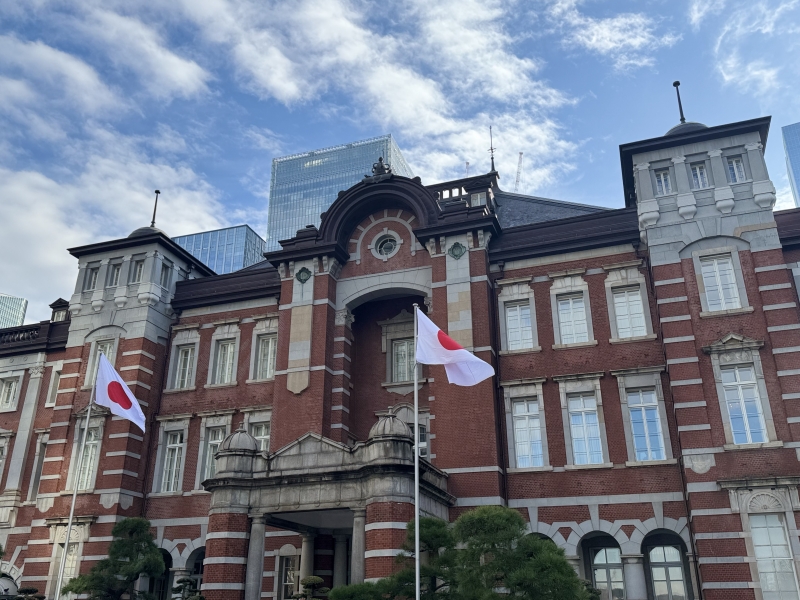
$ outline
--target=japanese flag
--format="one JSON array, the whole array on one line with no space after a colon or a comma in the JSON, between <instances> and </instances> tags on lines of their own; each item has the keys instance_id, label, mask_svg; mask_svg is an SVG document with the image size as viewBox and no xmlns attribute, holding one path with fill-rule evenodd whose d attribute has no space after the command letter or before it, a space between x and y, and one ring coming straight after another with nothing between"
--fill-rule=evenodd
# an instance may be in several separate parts
<instances>
[{"instance_id":1,"label":"japanese flag","mask_svg":"<svg viewBox=\"0 0 800 600\"><path fill-rule=\"evenodd\" d=\"M426 315L416 308L418 328L416 351L416 361L423 364L439 364L444 365L450 383L462 386L472 386L494 375L493 367L466 350L436 326Z\"/></svg>"},{"instance_id":2,"label":"japanese flag","mask_svg":"<svg viewBox=\"0 0 800 600\"><path fill-rule=\"evenodd\" d=\"M101 354L99 360L95 391L95 402L99 405L109 408L112 414L126 419L134 423L144 432L145 428L145 417L137 400L130 389L103 354Z\"/></svg>"}]
</instances>

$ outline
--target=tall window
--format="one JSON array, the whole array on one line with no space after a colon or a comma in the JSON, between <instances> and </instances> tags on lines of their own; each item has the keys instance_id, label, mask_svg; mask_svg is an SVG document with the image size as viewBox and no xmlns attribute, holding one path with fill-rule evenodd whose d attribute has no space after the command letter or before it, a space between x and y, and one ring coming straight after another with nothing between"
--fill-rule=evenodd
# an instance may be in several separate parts
<instances>
[{"instance_id":1,"label":"tall window","mask_svg":"<svg viewBox=\"0 0 800 600\"><path fill-rule=\"evenodd\" d=\"M47 398L45 402L45 407L51 407L56 405L57 401L58 388L59 388L61 373L54 368L52 371L50 387Z\"/></svg>"},{"instance_id":2,"label":"tall window","mask_svg":"<svg viewBox=\"0 0 800 600\"><path fill-rule=\"evenodd\" d=\"M709 311L736 309L741 307L731 255L723 255L714 257L704 258L700 260L703 279L708 307Z\"/></svg>"},{"instance_id":3,"label":"tall window","mask_svg":"<svg viewBox=\"0 0 800 600\"><path fill-rule=\"evenodd\" d=\"M706 169L704 163L699 163L691 165L691 169L693 186L696 189L708 188L708 181Z\"/></svg>"},{"instance_id":4,"label":"tall window","mask_svg":"<svg viewBox=\"0 0 800 600\"><path fill-rule=\"evenodd\" d=\"M297 556L284 556L280 558L280 579L281 585L280 592L281 600L291 600L296 591L297 561Z\"/></svg>"},{"instance_id":5,"label":"tall window","mask_svg":"<svg viewBox=\"0 0 800 600\"><path fill-rule=\"evenodd\" d=\"M727 162L730 179L732 183L742 182L742 181L746 180L746 177L742 161L742 159L737 157L738 158L729 158Z\"/></svg>"},{"instance_id":6,"label":"tall window","mask_svg":"<svg viewBox=\"0 0 800 600\"><path fill-rule=\"evenodd\" d=\"M762 592L764 600L796 600L799 596L797 579L794 567L794 563L785 526L780 514L752 514L750 518L750 525Z\"/></svg>"},{"instance_id":7,"label":"tall window","mask_svg":"<svg viewBox=\"0 0 800 600\"><path fill-rule=\"evenodd\" d=\"M679 548L672 546L653 547L649 552L649 558L654 597L659 600L686 600L687 598L681 554Z\"/></svg>"},{"instance_id":8,"label":"tall window","mask_svg":"<svg viewBox=\"0 0 800 600\"><path fill-rule=\"evenodd\" d=\"M392 345L392 382L399 382L412 381L414 377L415 358L413 338L403 340L393 340Z\"/></svg>"},{"instance_id":9,"label":"tall window","mask_svg":"<svg viewBox=\"0 0 800 600\"><path fill-rule=\"evenodd\" d=\"M427 426L420 424L419 427L419 433L417 441L419 452L420 457L428 457L428 441ZM413 423L409 423L408 425L411 430L413 435L414 431L414 427Z\"/></svg>"},{"instance_id":10,"label":"tall window","mask_svg":"<svg viewBox=\"0 0 800 600\"><path fill-rule=\"evenodd\" d=\"M512 401L512 412L516 458L516 466L520 468L531 467L543 467L543 450L538 399L532 398Z\"/></svg>"},{"instance_id":11,"label":"tall window","mask_svg":"<svg viewBox=\"0 0 800 600\"><path fill-rule=\"evenodd\" d=\"M592 570L595 589L596 588L601 591L606 591L608 599L623 600L625 597L623 573L623 567L621 559L621 554L619 548L602 548L591 551L594 553L592 560Z\"/></svg>"},{"instance_id":12,"label":"tall window","mask_svg":"<svg viewBox=\"0 0 800 600\"><path fill-rule=\"evenodd\" d=\"M135 260L132 265L131 272L131 283L141 283L143 276L144 260Z\"/></svg>"},{"instance_id":13,"label":"tall window","mask_svg":"<svg viewBox=\"0 0 800 600\"><path fill-rule=\"evenodd\" d=\"M205 458L205 475L204 480L215 476L216 471L215 462L215 457L224 438L225 429L221 427L216 427L207 429L206 455Z\"/></svg>"},{"instance_id":14,"label":"tall window","mask_svg":"<svg viewBox=\"0 0 800 600\"><path fill-rule=\"evenodd\" d=\"M106 356L107 359L111 360L110 358L114 344L114 340L104 340L96 342L95 351L92 364L91 369L87 374L85 385L90 385L94 384L96 378L100 357L101 354Z\"/></svg>"},{"instance_id":15,"label":"tall window","mask_svg":"<svg viewBox=\"0 0 800 600\"><path fill-rule=\"evenodd\" d=\"M261 380L265 380L275 378L276 358L277 336L273 335L266 335L258 337L256 364L257 366L256 379Z\"/></svg>"},{"instance_id":16,"label":"tall window","mask_svg":"<svg viewBox=\"0 0 800 600\"><path fill-rule=\"evenodd\" d=\"M94 267L89 267L86 271L84 286L84 291L88 291L96 289L99 272L99 266Z\"/></svg>"},{"instance_id":17,"label":"tall window","mask_svg":"<svg viewBox=\"0 0 800 600\"><path fill-rule=\"evenodd\" d=\"M192 383L193 377L195 347L196 346L192 345L178 347L178 358L175 379L175 389L185 389L190 387Z\"/></svg>"},{"instance_id":18,"label":"tall window","mask_svg":"<svg viewBox=\"0 0 800 600\"><path fill-rule=\"evenodd\" d=\"M669 169L657 171L655 173L657 192L659 196L671 194L672 192L669 174Z\"/></svg>"},{"instance_id":19,"label":"tall window","mask_svg":"<svg viewBox=\"0 0 800 600\"><path fill-rule=\"evenodd\" d=\"M578 395L568 397L568 404L574 460L574 465L597 464L603 464L603 457L596 401L593 395Z\"/></svg>"},{"instance_id":20,"label":"tall window","mask_svg":"<svg viewBox=\"0 0 800 600\"><path fill-rule=\"evenodd\" d=\"M753 366L741 366L721 369L722 382L728 411L730 417L733 439L735 444L761 443L767 441L765 429Z\"/></svg>"},{"instance_id":21,"label":"tall window","mask_svg":"<svg viewBox=\"0 0 800 600\"><path fill-rule=\"evenodd\" d=\"M88 490L92 488L94 476L97 465L97 460L99 452L100 438L100 432L98 427L89 427L83 449L80 469L77 480L78 490ZM78 433L81 440L83 435L82 428Z\"/></svg>"},{"instance_id":22,"label":"tall window","mask_svg":"<svg viewBox=\"0 0 800 600\"><path fill-rule=\"evenodd\" d=\"M62 584L66 585L70 580L78 575L78 565L79 543L71 540L68 548L63 575ZM59 568L53 568L53 574L52 587L55 600L67 599L72 595L61 595L60 590L56 590L56 588ZM56 566L60 565L64 549L64 543L57 544L56 556L52 559Z\"/></svg>"},{"instance_id":23,"label":"tall window","mask_svg":"<svg viewBox=\"0 0 800 600\"><path fill-rule=\"evenodd\" d=\"M558 297L558 313L561 342L563 344L578 343L588 341L588 332L584 298L582 294L581 295L562 297Z\"/></svg>"},{"instance_id":24,"label":"tall window","mask_svg":"<svg viewBox=\"0 0 800 600\"><path fill-rule=\"evenodd\" d=\"M0 447L0 477L2 477L6 460L7 447L4 443Z\"/></svg>"},{"instance_id":25,"label":"tall window","mask_svg":"<svg viewBox=\"0 0 800 600\"><path fill-rule=\"evenodd\" d=\"M18 383L18 378L8 378L6 379L0 380L0 409L9 409L13 407Z\"/></svg>"},{"instance_id":26,"label":"tall window","mask_svg":"<svg viewBox=\"0 0 800 600\"><path fill-rule=\"evenodd\" d=\"M627 397L630 414L632 431L636 460L640 461L661 460L665 459L664 445L657 400L654 390L627 391Z\"/></svg>"},{"instance_id":27,"label":"tall window","mask_svg":"<svg viewBox=\"0 0 800 600\"><path fill-rule=\"evenodd\" d=\"M162 483L162 492L172 492L179 491L181 487L180 475L183 455L183 431L166 432L166 443L164 463Z\"/></svg>"},{"instance_id":28,"label":"tall window","mask_svg":"<svg viewBox=\"0 0 800 600\"><path fill-rule=\"evenodd\" d=\"M121 264L109 264L109 270L107 287L116 287L119 283L119 279L121 268Z\"/></svg>"},{"instance_id":29,"label":"tall window","mask_svg":"<svg viewBox=\"0 0 800 600\"><path fill-rule=\"evenodd\" d=\"M171 274L172 268L171 270L171 265L166 263L162 263L161 271L160 284L163 288L168 288L170 284Z\"/></svg>"},{"instance_id":30,"label":"tall window","mask_svg":"<svg viewBox=\"0 0 800 600\"><path fill-rule=\"evenodd\" d=\"M259 423L250 423L250 433L257 441L260 451L269 451L270 429L270 422L261 422Z\"/></svg>"},{"instance_id":31,"label":"tall window","mask_svg":"<svg viewBox=\"0 0 800 600\"><path fill-rule=\"evenodd\" d=\"M506 304L506 327L508 346L508 350L515 350L529 348L533 347L532 329L531 325L530 304L527 302L514 304Z\"/></svg>"},{"instance_id":32,"label":"tall window","mask_svg":"<svg viewBox=\"0 0 800 600\"><path fill-rule=\"evenodd\" d=\"M614 290L613 294L617 328L617 334L619 338L628 338L632 337L645 336L647 333L641 296L639 287L618 290Z\"/></svg>"},{"instance_id":33,"label":"tall window","mask_svg":"<svg viewBox=\"0 0 800 600\"><path fill-rule=\"evenodd\" d=\"M234 375L234 362L235 340L222 340L217 343L215 383L221 384L232 383Z\"/></svg>"}]
</instances>

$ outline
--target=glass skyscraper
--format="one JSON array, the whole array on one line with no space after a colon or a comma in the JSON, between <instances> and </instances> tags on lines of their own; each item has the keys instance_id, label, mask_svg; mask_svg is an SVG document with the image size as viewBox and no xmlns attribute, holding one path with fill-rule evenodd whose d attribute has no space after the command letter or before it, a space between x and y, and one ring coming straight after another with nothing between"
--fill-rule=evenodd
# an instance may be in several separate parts
<instances>
[{"instance_id":1,"label":"glass skyscraper","mask_svg":"<svg viewBox=\"0 0 800 600\"><path fill-rule=\"evenodd\" d=\"M265 242L248 224L233 227L176 237L172 240L218 274L228 274L264 260Z\"/></svg>"},{"instance_id":2,"label":"glass skyscraper","mask_svg":"<svg viewBox=\"0 0 800 600\"><path fill-rule=\"evenodd\" d=\"M311 224L320 226L320 214L328 209L336 199L339 191L348 189L371 173L372 166L381 157L391 166L393 173L412 178L413 174L392 136L388 134L382 136L347 144L274 159L272 165L272 171L268 212L267 241L268 250L280 249L279 241L294 237L297 231Z\"/></svg>"},{"instance_id":3,"label":"glass skyscraper","mask_svg":"<svg viewBox=\"0 0 800 600\"><path fill-rule=\"evenodd\" d=\"M794 200L795 206L800 208L800 122L782 127L783 138L787 167L787 172Z\"/></svg>"},{"instance_id":4,"label":"glass skyscraper","mask_svg":"<svg viewBox=\"0 0 800 600\"><path fill-rule=\"evenodd\" d=\"M0 328L23 326L28 303L26 299L5 294L0 293Z\"/></svg>"}]
</instances>

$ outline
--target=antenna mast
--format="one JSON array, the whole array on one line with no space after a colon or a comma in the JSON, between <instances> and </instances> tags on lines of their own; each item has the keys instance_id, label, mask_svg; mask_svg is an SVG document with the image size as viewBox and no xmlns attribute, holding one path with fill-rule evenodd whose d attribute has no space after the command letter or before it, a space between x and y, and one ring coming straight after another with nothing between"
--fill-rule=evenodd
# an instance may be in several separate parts
<instances>
[{"instance_id":1,"label":"antenna mast","mask_svg":"<svg viewBox=\"0 0 800 600\"><path fill-rule=\"evenodd\" d=\"M494 149L493 142L492 131L492 127L490 124L490 147L489 152L490 150L491 164L491 172L495 172L494 155L495 147Z\"/></svg>"},{"instance_id":2,"label":"antenna mast","mask_svg":"<svg viewBox=\"0 0 800 600\"><path fill-rule=\"evenodd\" d=\"M679 88L680 84L680 81L674 81L673 84L676 90L679 108L680 114L680 122L685 124L686 120L683 111L682 106Z\"/></svg>"},{"instance_id":3,"label":"antenna mast","mask_svg":"<svg viewBox=\"0 0 800 600\"><path fill-rule=\"evenodd\" d=\"M466 161L465 172L465 177L468 177L469 175L469 165L470 165L469 161Z\"/></svg>"},{"instance_id":4,"label":"antenna mast","mask_svg":"<svg viewBox=\"0 0 800 600\"><path fill-rule=\"evenodd\" d=\"M161 192L159 190L155 190L155 199L153 215L150 227L155 227L156 216L158 197L159 196Z\"/></svg>"},{"instance_id":5,"label":"antenna mast","mask_svg":"<svg viewBox=\"0 0 800 600\"><path fill-rule=\"evenodd\" d=\"M523 152L519 152L518 166L516 175L516 179L514 189L514 193L518 192L519 186L520 184L523 165Z\"/></svg>"}]
</instances>

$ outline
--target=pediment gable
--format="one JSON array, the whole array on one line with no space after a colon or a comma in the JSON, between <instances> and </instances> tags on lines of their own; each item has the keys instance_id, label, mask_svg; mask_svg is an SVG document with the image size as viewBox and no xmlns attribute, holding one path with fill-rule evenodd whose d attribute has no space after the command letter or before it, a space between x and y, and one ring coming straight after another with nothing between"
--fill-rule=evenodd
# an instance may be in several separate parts
<instances>
[{"instance_id":1,"label":"pediment gable","mask_svg":"<svg viewBox=\"0 0 800 600\"><path fill-rule=\"evenodd\" d=\"M763 341L754 339L737 333L730 332L718 340L707 346L703 347L703 351L708 354L713 354L727 352L737 350L758 350L764 345Z\"/></svg>"}]
</instances>

